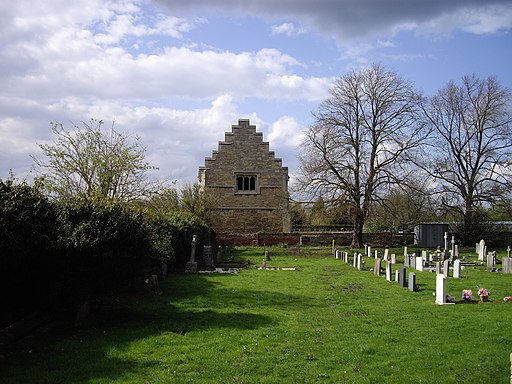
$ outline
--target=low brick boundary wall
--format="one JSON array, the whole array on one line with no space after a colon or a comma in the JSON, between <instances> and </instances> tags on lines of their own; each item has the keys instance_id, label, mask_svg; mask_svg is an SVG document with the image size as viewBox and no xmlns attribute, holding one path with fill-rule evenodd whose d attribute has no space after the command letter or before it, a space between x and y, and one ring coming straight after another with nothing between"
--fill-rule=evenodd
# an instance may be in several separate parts
<instances>
[{"instance_id":1,"label":"low brick boundary wall","mask_svg":"<svg viewBox=\"0 0 512 384\"><path fill-rule=\"evenodd\" d=\"M216 233L217 244L225 246L256 246L286 244L292 246L300 244L314 246L331 246L334 239L336 245L345 246L350 246L352 239L352 232L337 232L329 233L324 232L320 233L267 233L245 234L230 234ZM405 245L409 245L414 243L414 233L404 233L396 234L388 232L382 232L380 233L364 233L363 238L364 242L375 247L399 247Z\"/></svg>"}]
</instances>

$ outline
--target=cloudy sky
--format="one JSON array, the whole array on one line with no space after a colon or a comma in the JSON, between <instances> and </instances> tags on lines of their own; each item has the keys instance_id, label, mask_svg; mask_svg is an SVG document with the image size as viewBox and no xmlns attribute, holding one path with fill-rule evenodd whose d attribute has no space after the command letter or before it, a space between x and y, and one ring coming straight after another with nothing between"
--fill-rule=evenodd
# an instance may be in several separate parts
<instances>
[{"instance_id":1,"label":"cloudy sky","mask_svg":"<svg viewBox=\"0 0 512 384\"><path fill-rule=\"evenodd\" d=\"M433 94L450 80L458 80L465 74L475 73L482 77L496 75L503 86L512 89L512 1L486 0L271 0L131 0L117 1L95 0L2 1L0 16L0 178L6 178L11 169L18 179L31 178L32 156L38 156L38 145L52 141L50 121L60 121L66 126L93 118L115 123L116 130L138 136L147 150L148 160L160 169L154 177L181 182L196 182L198 169L239 118L250 118L293 176L297 168L297 149L302 133L312 121L311 113L326 96L334 78L373 63L380 63L409 80L427 95Z\"/></svg>"}]
</instances>

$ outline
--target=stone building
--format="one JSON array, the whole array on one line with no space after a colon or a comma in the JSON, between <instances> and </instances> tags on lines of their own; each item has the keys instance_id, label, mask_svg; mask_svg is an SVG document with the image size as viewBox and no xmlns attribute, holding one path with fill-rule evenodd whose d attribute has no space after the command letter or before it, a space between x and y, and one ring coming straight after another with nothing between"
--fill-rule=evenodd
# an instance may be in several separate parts
<instances>
[{"instance_id":1,"label":"stone building","mask_svg":"<svg viewBox=\"0 0 512 384\"><path fill-rule=\"evenodd\" d=\"M212 151L212 156L205 159L205 166L199 168L199 181L202 188L213 198L214 206L211 214L212 226L218 235L224 235L290 232L290 217L288 209L289 198L288 191L288 168L282 166L282 160L275 157L274 152L269 150L269 143L263 141L263 134L256 131L256 125L251 125L249 119L240 119L237 125L232 125L232 132L226 132L224 141L219 141L218 150Z\"/></svg>"}]
</instances>

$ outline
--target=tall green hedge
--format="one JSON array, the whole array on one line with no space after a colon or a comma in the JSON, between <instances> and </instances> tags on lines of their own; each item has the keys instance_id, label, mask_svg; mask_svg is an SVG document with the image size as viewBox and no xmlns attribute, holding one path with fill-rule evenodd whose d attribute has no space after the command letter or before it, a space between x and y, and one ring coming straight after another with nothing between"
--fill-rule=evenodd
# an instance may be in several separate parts
<instances>
[{"instance_id":1,"label":"tall green hedge","mask_svg":"<svg viewBox=\"0 0 512 384\"><path fill-rule=\"evenodd\" d=\"M209 241L210 234L207 225L190 213L176 212L155 213L123 202L75 198L63 201L51 201L43 194L37 184L31 186L25 183L17 184L10 180L0 181L0 287L2 291L0 325L5 325L22 316L36 310L52 312L72 308L90 297L121 289L131 282L141 280L149 274L160 269L162 263L184 265L190 255L190 245L193 234L197 234L200 240L198 250Z\"/></svg>"}]
</instances>

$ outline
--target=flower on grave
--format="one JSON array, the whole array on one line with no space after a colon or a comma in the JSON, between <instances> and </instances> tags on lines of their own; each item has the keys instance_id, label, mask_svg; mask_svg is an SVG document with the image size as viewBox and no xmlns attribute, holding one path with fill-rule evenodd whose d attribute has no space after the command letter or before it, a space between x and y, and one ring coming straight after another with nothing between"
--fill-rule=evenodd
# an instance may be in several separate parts
<instances>
[{"instance_id":1,"label":"flower on grave","mask_svg":"<svg viewBox=\"0 0 512 384\"><path fill-rule=\"evenodd\" d=\"M485 288L480 288L478 291L478 295L481 297L486 297L490 295L490 292Z\"/></svg>"},{"instance_id":2,"label":"flower on grave","mask_svg":"<svg viewBox=\"0 0 512 384\"><path fill-rule=\"evenodd\" d=\"M462 300L465 301L470 301L472 298L472 290L462 290Z\"/></svg>"},{"instance_id":3,"label":"flower on grave","mask_svg":"<svg viewBox=\"0 0 512 384\"><path fill-rule=\"evenodd\" d=\"M507 298L506 296L503 300L506 302L512 302L512 296L508 296Z\"/></svg>"}]
</instances>

